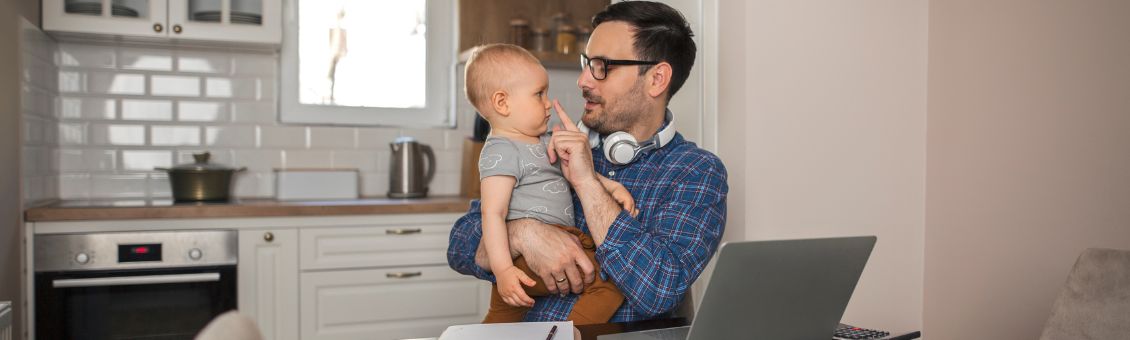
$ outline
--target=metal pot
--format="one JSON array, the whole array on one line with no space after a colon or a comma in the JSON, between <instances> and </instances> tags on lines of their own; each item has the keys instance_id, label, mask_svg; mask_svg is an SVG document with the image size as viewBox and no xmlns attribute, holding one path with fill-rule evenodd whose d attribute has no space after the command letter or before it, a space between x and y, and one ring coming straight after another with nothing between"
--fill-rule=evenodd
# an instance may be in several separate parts
<instances>
[{"instance_id":1,"label":"metal pot","mask_svg":"<svg viewBox=\"0 0 1130 340\"><path fill-rule=\"evenodd\" d=\"M199 154L192 154L196 163L178 165L172 168L155 168L159 171L167 171L173 195L175 201L226 201L230 198L232 178L234 173L246 170L245 166L237 169L215 164L209 163L210 153L206 152Z\"/></svg>"}]
</instances>

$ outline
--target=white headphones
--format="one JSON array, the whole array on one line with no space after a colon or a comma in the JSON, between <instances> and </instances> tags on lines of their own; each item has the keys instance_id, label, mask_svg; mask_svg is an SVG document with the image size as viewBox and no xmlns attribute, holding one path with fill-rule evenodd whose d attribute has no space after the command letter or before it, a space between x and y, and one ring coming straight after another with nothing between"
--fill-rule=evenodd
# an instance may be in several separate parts
<instances>
[{"instance_id":1,"label":"white headphones","mask_svg":"<svg viewBox=\"0 0 1130 340\"><path fill-rule=\"evenodd\" d=\"M634 161L637 156L645 151L661 148L670 142L675 137L676 131L673 120L673 116L670 110L666 110L665 115L667 125L652 137L641 143L636 141L632 135L626 132L620 131L615 132L602 139L597 132L589 129L582 121L578 121L577 125L580 132L589 134L589 145L593 148L603 145L602 149L606 159L616 165L625 165Z\"/></svg>"}]
</instances>

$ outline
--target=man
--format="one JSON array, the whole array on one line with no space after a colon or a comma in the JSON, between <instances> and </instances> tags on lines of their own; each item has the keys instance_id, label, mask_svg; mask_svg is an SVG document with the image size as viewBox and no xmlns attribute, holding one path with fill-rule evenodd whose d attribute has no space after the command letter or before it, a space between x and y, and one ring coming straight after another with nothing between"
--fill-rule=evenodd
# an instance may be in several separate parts
<instances>
[{"instance_id":1,"label":"man","mask_svg":"<svg viewBox=\"0 0 1130 340\"><path fill-rule=\"evenodd\" d=\"M724 229L727 187L725 169L719 158L676 135L660 148L649 148L624 161L614 162L605 155L603 145L590 146L588 135L573 128L567 117L562 117L567 130L555 130L548 156L559 163L573 188L576 225L591 236L597 244L597 258L603 270L594 274L593 265L585 256L576 236L528 218L507 222L513 256L523 256L531 269L546 283L550 291L561 295L538 298L526 317L527 321L564 320L570 311L578 293L599 274L609 278L625 294L625 301L612 318L612 322L635 321L663 316L676 308L717 248ZM629 134L637 141L650 140L668 125L666 105L689 76L696 50L688 24L679 12L664 4L632 0L611 5L592 19L594 30L582 58L583 68L578 84L586 101L582 123L603 138L620 131ZM493 281L488 260L481 245L481 217L477 201L473 203L470 211L453 226L448 254L449 265L457 272ZM639 215L634 218L614 201L596 179L597 172L628 187L638 205Z\"/></svg>"}]
</instances>

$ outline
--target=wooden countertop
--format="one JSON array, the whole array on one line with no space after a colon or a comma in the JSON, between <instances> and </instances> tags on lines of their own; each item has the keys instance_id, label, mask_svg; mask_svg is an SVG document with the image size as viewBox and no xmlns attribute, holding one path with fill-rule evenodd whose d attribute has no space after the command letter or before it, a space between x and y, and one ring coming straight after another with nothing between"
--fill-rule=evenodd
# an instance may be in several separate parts
<instances>
[{"instance_id":1,"label":"wooden countertop","mask_svg":"<svg viewBox=\"0 0 1130 340\"><path fill-rule=\"evenodd\" d=\"M271 199L242 199L221 203L175 203L170 200L65 200L25 210L25 220L29 222L54 221L103 220L251 217L343 215L446 213L455 213L466 212L470 202L469 198L449 196L415 199L387 199L383 198L348 200L318 201L279 201Z\"/></svg>"}]
</instances>

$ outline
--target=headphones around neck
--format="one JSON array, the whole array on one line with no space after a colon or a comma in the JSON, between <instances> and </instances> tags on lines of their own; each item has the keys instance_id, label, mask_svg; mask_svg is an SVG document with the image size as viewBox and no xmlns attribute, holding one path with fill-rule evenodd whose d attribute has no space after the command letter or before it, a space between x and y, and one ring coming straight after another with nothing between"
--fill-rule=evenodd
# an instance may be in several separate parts
<instances>
[{"instance_id":1,"label":"headphones around neck","mask_svg":"<svg viewBox=\"0 0 1130 340\"><path fill-rule=\"evenodd\" d=\"M615 165L626 165L634 161L638 155L646 151L661 148L674 139L676 132L671 111L666 109L665 118L667 125L652 137L640 143L631 134L621 131L615 132L601 139L598 132L590 130L582 121L578 121L577 125L580 132L588 134L590 146L594 148L603 145L602 151L607 159Z\"/></svg>"}]
</instances>

